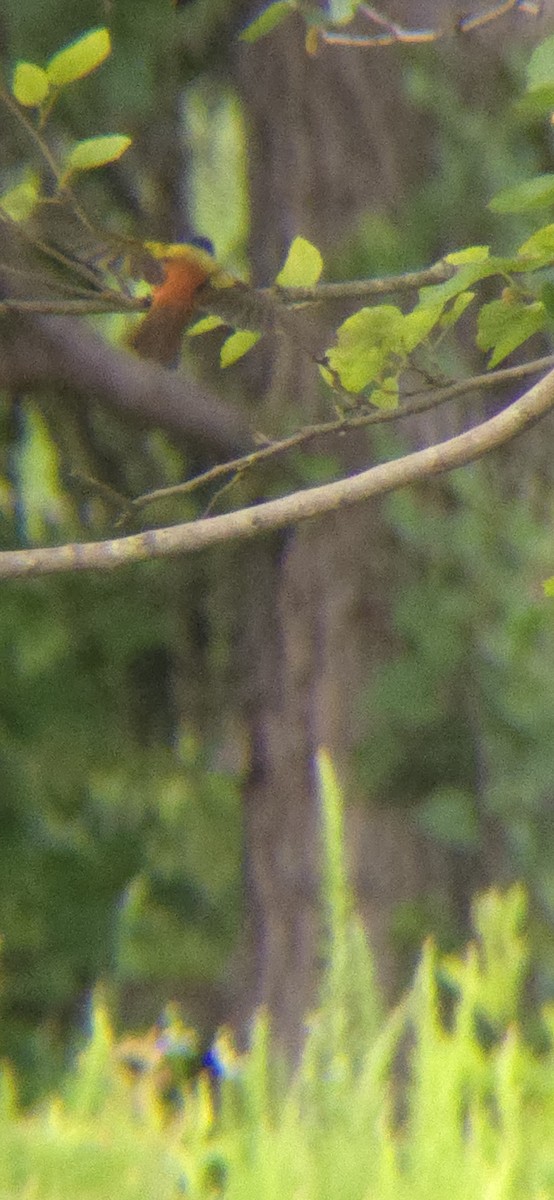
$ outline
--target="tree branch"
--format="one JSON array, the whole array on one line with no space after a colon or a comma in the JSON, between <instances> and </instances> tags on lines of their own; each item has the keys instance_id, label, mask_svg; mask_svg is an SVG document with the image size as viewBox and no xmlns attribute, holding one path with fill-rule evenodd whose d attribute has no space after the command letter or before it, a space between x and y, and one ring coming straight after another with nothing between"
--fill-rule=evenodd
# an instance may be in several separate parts
<instances>
[{"instance_id":1,"label":"tree branch","mask_svg":"<svg viewBox=\"0 0 554 1200\"><path fill-rule=\"evenodd\" d=\"M0 578L6 579L91 569L110 570L123 565L197 551L223 542L251 539L264 533L337 511L420 480L457 468L476 460L509 441L531 426L554 408L554 371L551 371L501 413L462 434L422 450L374 467L348 478L228 514L103 542L70 544L58 547L3 552L0 556Z\"/></svg>"},{"instance_id":2,"label":"tree branch","mask_svg":"<svg viewBox=\"0 0 554 1200\"><path fill-rule=\"evenodd\" d=\"M450 25L425 28L407 28L399 24L375 8L364 4L360 5L355 15L361 15L371 24L383 31L365 36L345 33L336 33L329 29L319 27L318 32L321 41L328 45L366 49L377 47L390 46L397 43L414 45L437 42L452 34L467 34L482 28L514 12L520 12L526 16L538 16L542 7L542 0L501 0L492 8L480 9L474 13L460 17Z\"/></svg>"},{"instance_id":3,"label":"tree branch","mask_svg":"<svg viewBox=\"0 0 554 1200\"><path fill-rule=\"evenodd\" d=\"M253 437L242 415L216 398L182 373L169 371L113 346L78 319L67 317L38 317L34 319L13 315L3 319L0 325L0 377L4 388L21 392L39 392L55 386L89 404L93 402L107 404L112 411L145 427L158 427L191 441L202 450L227 456L250 451L253 446Z\"/></svg>"},{"instance_id":4,"label":"tree branch","mask_svg":"<svg viewBox=\"0 0 554 1200\"><path fill-rule=\"evenodd\" d=\"M469 392L485 390L523 378L530 374L538 374L554 366L554 354L530 362L457 381L443 387L430 389L410 394L410 398L398 408L349 413L342 418L305 427L285 438L271 441L248 454L217 465L180 483L149 491L131 500L125 498L122 510L125 516L134 510L140 510L155 502L189 494L230 475L242 474L265 461L281 456L298 447L305 447L315 440L378 424L389 423L422 414L451 400L459 398Z\"/></svg>"}]
</instances>

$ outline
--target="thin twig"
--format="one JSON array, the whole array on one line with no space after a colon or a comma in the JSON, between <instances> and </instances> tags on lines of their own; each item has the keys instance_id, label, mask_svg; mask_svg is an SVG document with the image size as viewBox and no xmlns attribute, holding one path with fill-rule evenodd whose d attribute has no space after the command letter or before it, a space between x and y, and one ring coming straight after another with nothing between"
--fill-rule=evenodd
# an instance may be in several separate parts
<instances>
[{"instance_id":1,"label":"thin twig","mask_svg":"<svg viewBox=\"0 0 554 1200\"><path fill-rule=\"evenodd\" d=\"M367 36L336 32L320 27L319 32L322 41L327 45L359 48L364 49L368 48L390 46L394 44L409 44L413 45L436 42L448 36L453 32L465 34L470 33L514 12L518 11L529 16L538 16L542 6L540 0L503 0L492 9L485 9L458 19L453 27L418 29L401 26L372 6L362 5L356 11L385 32Z\"/></svg>"},{"instance_id":2,"label":"thin twig","mask_svg":"<svg viewBox=\"0 0 554 1200\"><path fill-rule=\"evenodd\" d=\"M423 413L472 391L492 388L554 367L554 354L523 364L458 381L430 392L409 392L410 399L395 410L374 410L370 412L350 414L334 421L305 427L289 437L271 442L262 448L214 467L184 482L144 493L129 502L132 507L139 510L158 501L190 494L230 474L243 473L263 462L281 456L300 446L304 447L316 439L343 434L356 429L378 424L389 423Z\"/></svg>"},{"instance_id":3,"label":"thin twig","mask_svg":"<svg viewBox=\"0 0 554 1200\"><path fill-rule=\"evenodd\" d=\"M311 519L340 511L373 498L474 462L512 440L552 411L554 407L554 374L553 370L494 417L454 437L331 483L308 488L283 497L214 517L100 542L66 544L61 546L0 552L0 579L10 579L93 569L112 570L121 566L196 552L219 544L246 540Z\"/></svg>"}]
</instances>

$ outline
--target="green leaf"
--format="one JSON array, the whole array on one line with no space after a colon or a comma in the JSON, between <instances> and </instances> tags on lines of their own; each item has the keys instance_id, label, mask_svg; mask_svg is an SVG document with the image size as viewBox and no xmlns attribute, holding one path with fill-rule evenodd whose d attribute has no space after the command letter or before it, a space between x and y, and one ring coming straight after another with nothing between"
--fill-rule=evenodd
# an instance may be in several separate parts
<instances>
[{"instance_id":1,"label":"green leaf","mask_svg":"<svg viewBox=\"0 0 554 1200\"><path fill-rule=\"evenodd\" d=\"M350 23L361 5L361 0L329 0L328 7L328 20L333 25L338 25Z\"/></svg>"},{"instance_id":2,"label":"green leaf","mask_svg":"<svg viewBox=\"0 0 554 1200\"><path fill-rule=\"evenodd\" d=\"M412 311L404 316L401 333L403 350L409 354L415 347L425 341L429 334L440 318L443 310L443 305L439 304L433 307L429 305L422 305L418 304Z\"/></svg>"},{"instance_id":3,"label":"green leaf","mask_svg":"<svg viewBox=\"0 0 554 1200\"><path fill-rule=\"evenodd\" d=\"M219 317L213 314L199 320L187 329L187 336L191 337L195 337L221 327L225 326L226 322Z\"/></svg>"},{"instance_id":4,"label":"green leaf","mask_svg":"<svg viewBox=\"0 0 554 1200\"><path fill-rule=\"evenodd\" d=\"M221 367L224 368L234 364L250 350L260 339L262 335L258 332L249 330L237 330L226 339L221 349L220 359Z\"/></svg>"},{"instance_id":5,"label":"green leaf","mask_svg":"<svg viewBox=\"0 0 554 1200\"><path fill-rule=\"evenodd\" d=\"M544 87L554 86L554 35L544 40L534 51L527 67L527 87L529 92L534 92Z\"/></svg>"},{"instance_id":6,"label":"green leaf","mask_svg":"<svg viewBox=\"0 0 554 1200\"><path fill-rule=\"evenodd\" d=\"M471 291L461 292L455 299L454 302L448 310L441 315L440 323L441 329L446 329L452 327L460 318L475 297L475 293Z\"/></svg>"},{"instance_id":7,"label":"green leaf","mask_svg":"<svg viewBox=\"0 0 554 1200\"><path fill-rule=\"evenodd\" d=\"M109 29L102 27L86 33L52 56L45 67L50 85L59 88L67 85L89 74L99 66L111 53L111 43Z\"/></svg>"},{"instance_id":8,"label":"green leaf","mask_svg":"<svg viewBox=\"0 0 554 1200\"><path fill-rule=\"evenodd\" d=\"M286 0L278 0L260 13L239 35L240 40L252 43L272 32L293 10L293 5Z\"/></svg>"},{"instance_id":9,"label":"green leaf","mask_svg":"<svg viewBox=\"0 0 554 1200\"><path fill-rule=\"evenodd\" d=\"M425 287L420 290L419 299L419 305L433 307L437 305L445 306L447 302L462 293L469 291L476 282L498 272L498 264L494 259L485 258L477 262L470 262L459 267L455 276L445 282Z\"/></svg>"},{"instance_id":10,"label":"green leaf","mask_svg":"<svg viewBox=\"0 0 554 1200\"><path fill-rule=\"evenodd\" d=\"M479 313L477 339L478 346L484 351L494 348L487 366L495 367L515 349L534 334L543 330L545 326L547 315L544 305L539 301L529 304L518 301L510 302L503 300L496 300L483 306Z\"/></svg>"},{"instance_id":11,"label":"green leaf","mask_svg":"<svg viewBox=\"0 0 554 1200\"><path fill-rule=\"evenodd\" d=\"M393 410L398 408L399 400L399 383L398 376L391 376L384 379L381 385L372 390L369 398L372 404L382 410Z\"/></svg>"},{"instance_id":12,"label":"green leaf","mask_svg":"<svg viewBox=\"0 0 554 1200\"><path fill-rule=\"evenodd\" d=\"M384 305L371 308L363 308L346 320L337 331L337 344L326 352L326 358L330 368L337 374L343 387L347 390L355 393L360 391L374 380L379 380L385 365L393 353L403 346L401 332L404 316L396 306Z\"/></svg>"},{"instance_id":13,"label":"green leaf","mask_svg":"<svg viewBox=\"0 0 554 1200\"><path fill-rule=\"evenodd\" d=\"M519 99L513 106L514 117L519 121L524 122L533 121L554 109L554 80L549 86L545 86L528 93Z\"/></svg>"},{"instance_id":14,"label":"green leaf","mask_svg":"<svg viewBox=\"0 0 554 1200\"><path fill-rule=\"evenodd\" d=\"M529 211L554 204L554 173L546 173L499 192L490 202L488 206L492 211L500 213L517 213Z\"/></svg>"},{"instance_id":15,"label":"green leaf","mask_svg":"<svg viewBox=\"0 0 554 1200\"><path fill-rule=\"evenodd\" d=\"M543 588L544 592L547 597L554 597L554 576L550 577L543 582Z\"/></svg>"},{"instance_id":16,"label":"green leaf","mask_svg":"<svg viewBox=\"0 0 554 1200\"><path fill-rule=\"evenodd\" d=\"M12 84L12 92L17 102L26 107L40 107L48 95L50 85L47 74L41 67L29 62L22 61L17 64L14 72Z\"/></svg>"},{"instance_id":17,"label":"green leaf","mask_svg":"<svg viewBox=\"0 0 554 1200\"><path fill-rule=\"evenodd\" d=\"M131 143L131 138L125 135L108 135L85 139L75 144L64 164L66 177L71 174L97 168L119 159Z\"/></svg>"},{"instance_id":18,"label":"green leaf","mask_svg":"<svg viewBox=\"0 0 554 1200\"><path fill-rule=\"evenodd\" d=\"M535 257L540 259L547 263L554 259L554 224L544 226L529 238L519 247L518 254L524 257Z\"/></svg>"},{"instance_id":19,"label":"green leaf","mask_svg":"<svg viewBox=\"0 0 554 1200\"><path fill-rule=\"evenodd\" d=\"M444 261L452 265L459 266L476 262L480 263L486 261L490 256L490 247L478 245L476 246L468 247L460 251L449 254L445 257Z\"/></svg>"},{"instance_id":20,"label":"green leaf","mask_svg":"<svg viewBox=\"0 0 554 1200\"><path fill-rule=\"evenodd\" d=\"M323 268L323 260L318 248L302 237L296 237L290 246L285 263L276 278L276 283L281 287L312 287L316 285L321 275Z\"/></svg>"},{"instance_id":21,"label":"green leaf","mask_svg":"<svg viewBox=\"0 0 554 1200\"><path fill-rule=\"evenodd\" d=\"M40 178L35 172L30 172L23 181L0 196L0 208L14 221L24 221L29 218L39 198L40 192Z\"/></svg>"}]
</instances>

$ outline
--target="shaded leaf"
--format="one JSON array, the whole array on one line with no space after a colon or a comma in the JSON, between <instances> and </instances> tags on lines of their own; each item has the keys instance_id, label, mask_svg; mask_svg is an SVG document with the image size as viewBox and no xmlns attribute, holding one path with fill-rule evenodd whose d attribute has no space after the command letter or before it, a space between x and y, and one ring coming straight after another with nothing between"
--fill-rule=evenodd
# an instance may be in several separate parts
<instances>
[{"instance_id":1,"label":"shaded leaf","mask_svg":"<svg viewBox=\"0 0 554 1200\"><path fill-rule=\"evenodd\" d=\"M425 287L420 290L419 299L420 305L425 306L445 305L450 300L462 293L470 291L474 284L480 280L497 273L500 268L497 260L486 258L477 262L470 262L459 267L455 276L445 282Z\"/></svg>"},{"instance_id":2,"label":"shaded leaf","mask_svg":"<svg viewBox=\"0 0 554 1200\"><path fill-rule=\"evenodd\" d=\"M452 327L460 318L475 297L475 293L471 291L461 292L455 299L454 302L448 310L441 315L440 322L441 329L446 329Z\"/></svg>"},{"instance_id":3,"label":"shaded leaf","mask_svg":"<svg viewBox=\"0 0 554 1200\"><path fill-rule=\"evenodd\" d=\"M483 350L494 349L488 364L490 368L496 366L514 350L534 334L544 329L547 315L544 305L539 301L529 304L516 301L496 300L482 307L479 314L478 323L477 344Z\"/></svg>"},{"instance_id":4,"label":"shaded leaf","mask_svg":"<svg viewBox=\"0 0 554 1200\"><path fill-rule=\"evenodd\" d=\"M24 181L0 195L0 208L14 221L24 221L29 218L39 198L40 179L36 173L31 172Z\"/></svg>"},{"instance_id":5,"label":"shaded leaf","mask_svg":"<svg viewBox=\"0 0 554 1200\"><path fill-rule=\"evenodd\" d=\"M425 340L440 318L443 310L442 303L434 306L418 304L412 311L404 316L401 329L402 343L402 349L408 353Z\"/></svg>"},{"instance_id":6,"label":"shaded leaf","mask_svg":"<svg viewBox=\"0 0 554 1200\"><path fill-rule=\"evenodd\" d=\"M554 203L554 173L546 173L500 191L490 202L488 206L492 211L500 213L515 213L524 212L547 206Z\"/></svg>"},{"instance_id":7,"label":"shaded leaf","mask_svg":"<svg viewBox=\"0 0 554 1200\"><path fill-rule=\"evenodd\" d=\"M398 376L390 376L383 380L382 384L371 392L370 399L371 403L381 410L393 410L398 407L399 399L399 383Z\"/></svg>"},{"instance_id":8,"label":"shaded leaf","mask_svg":"<svg viewBox=\"0 0 554 1200\"><path fill-rule=\"evenodd\" d=\"M554 87L554 36L550 36L535 48L527 67L527 87L530 92L534 92L545 87Z\"/></svg>"},{"instance_id":9,"label":"shaded leaf","mask_svg":"<svg viewBox=\"0 0 554 1200\"><path fill-rule=\"evenodd\" d=\"M49 81L46 72L40 67L33 63L21 61L17 64L14 73L12 83L12 92L17 102L26 107L39 107L47 97L49 90Z\"/></svg>"},{"instance_id":10,"label":"shaded leaf","mask_svg":"<svg viewBox=\"0 0 554 1200\"><path fill-rule=\"evenodd\" d=\"M540 229L523 243L519 248L518 253L522 256L537 257L547 263L554 260L554 224L550 224Z\"/></svg>"}]
</instances>

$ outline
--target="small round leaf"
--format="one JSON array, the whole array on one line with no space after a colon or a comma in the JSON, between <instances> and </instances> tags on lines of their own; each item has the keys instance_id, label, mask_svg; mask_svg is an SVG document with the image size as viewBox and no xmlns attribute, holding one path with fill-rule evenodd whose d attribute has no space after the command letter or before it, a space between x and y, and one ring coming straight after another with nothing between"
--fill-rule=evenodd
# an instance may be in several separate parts
<instances>
[{"instance_id":1,"label":"small round leaf","mask_svg":"<svg viewBox=\"0 0 554 1200\"><path fill-rule=\"evenodd\" d=\"M46 72L40 67L33 63L22 61L17 64L14 73L12 84L12 92L17 102L26 107L40 107L47 97L49 90L49 81Z\"/></svg>"}]
</instances>

